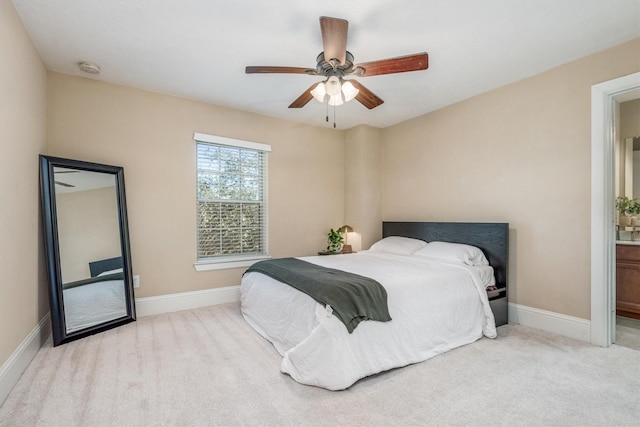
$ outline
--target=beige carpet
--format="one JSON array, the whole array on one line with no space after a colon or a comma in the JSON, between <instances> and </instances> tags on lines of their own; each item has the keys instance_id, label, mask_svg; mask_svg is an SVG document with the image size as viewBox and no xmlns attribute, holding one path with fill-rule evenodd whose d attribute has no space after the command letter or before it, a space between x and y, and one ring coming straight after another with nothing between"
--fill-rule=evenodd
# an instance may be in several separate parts
<instances>
[{"instance_id":1,"label":"beige carpet","mask_svg":"<svg viewBox=\"0 0 640 427\"><path fill-rule=\"evenodd\" d=\"M361 380L346 391L334 392L298 384L279 370L280 358L271 345L260 337L244 322L237 303L142 318L137 322L91 337L54 348L49 343L43 347L0 409L0 426L302 426L389 426L436 425L480 426L637 426L640 422L640 351L618 346L606 349L518 326L501 326L497 340L484 339L421 363Z\"/></svg>"}]
</instances>

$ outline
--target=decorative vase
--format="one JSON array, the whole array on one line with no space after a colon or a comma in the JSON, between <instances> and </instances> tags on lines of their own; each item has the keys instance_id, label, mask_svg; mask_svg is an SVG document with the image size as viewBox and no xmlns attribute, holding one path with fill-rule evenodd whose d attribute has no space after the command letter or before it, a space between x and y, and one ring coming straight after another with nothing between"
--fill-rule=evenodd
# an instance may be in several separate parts
<instances>
[{"instance_id":1,"label":"decorative vase","mask_svg":"<svg viewBox=\"0 0 640 427\"><path fill-rule=\"evenodd\" d=\"M332 253L338 253L340 252L342 248L342 244L340 243L332 243L330 242L328 247L327 250Z\"/></svg>"},{"instance_id":2,"label":"decorative vase","mask_svg":"<svg viewBox=\"0 0 640 427\"><path fill-rule=\"evenodd\" d=\"M619 225L624 227L629 226L633 223L634 219L631 219L635 217L631 217L621 214L619 217Z\"/></svg>"}]
</instances>

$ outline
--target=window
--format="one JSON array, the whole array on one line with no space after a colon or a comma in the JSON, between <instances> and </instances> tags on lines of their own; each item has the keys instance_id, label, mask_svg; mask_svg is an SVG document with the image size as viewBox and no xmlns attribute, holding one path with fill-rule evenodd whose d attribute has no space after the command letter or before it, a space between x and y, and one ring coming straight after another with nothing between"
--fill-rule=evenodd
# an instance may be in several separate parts
<instances>
[{"instance_id":1,"label":"window","mask_svg":"<svg viewBox=\"0 0 640 427\"><path fill-rule=\"evenodd\" d=\"M202 270L245 266L258 259L267 257L267 154L270 149L268 145L195 133L194 138L196 142L197 178L197 257L196 270ZM206 264L225 263L222 265L206 267Z\"/></svg>"}]
</instances>

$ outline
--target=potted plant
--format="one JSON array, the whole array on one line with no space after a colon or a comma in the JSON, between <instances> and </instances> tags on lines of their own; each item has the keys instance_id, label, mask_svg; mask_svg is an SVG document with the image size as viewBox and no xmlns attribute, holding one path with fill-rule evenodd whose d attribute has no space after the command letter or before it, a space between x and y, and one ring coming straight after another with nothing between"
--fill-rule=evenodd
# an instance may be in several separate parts
<instances>
[{"instance_id":1,"label":"potted plant","mask_svg":"<svg viewBox=\"0 0 640 427\"><path fill-rule=\"evenodd\" d=\"M636 215L640 214L640 201L637 199L630 199L625 196L620 196L616 198L615 205L619 213L619 226L630 226L634 223L636 219Z\"/></svg>"},{"instance_id":2,"label":"potted plant","mask_svg":"<svg viewBox=\"0 0 640 427\"><path fill-rule=\"evenodd\" d=\"M327 242L328 240L327 252L334 253L338 253L341 251L344 241L344 237L343 232L339 229L334 230L333 228L329 230Z\"/></svg>"},{"instance_id":3,"label":"potted plant","mask_svg":"<svg viewBox=\"0 0 640 427\"><path fill-rule=\"evenodd\" d=\"M631 220L630 224L631 226L635 226L640 225L638 222L639 221L638 216L640 213L640 200L638 199L633 199L629 201L629 205L627 209L628 215L630 216Z\"/></svg>"}]
</instances>

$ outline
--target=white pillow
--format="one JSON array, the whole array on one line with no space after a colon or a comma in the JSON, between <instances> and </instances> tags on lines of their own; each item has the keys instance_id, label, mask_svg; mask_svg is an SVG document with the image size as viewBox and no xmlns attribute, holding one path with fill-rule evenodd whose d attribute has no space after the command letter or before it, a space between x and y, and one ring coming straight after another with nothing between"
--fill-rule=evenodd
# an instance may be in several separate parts
<instances>
[{"instance_id":1,"label":"white pillow","mask_svg":"<svg viewBox=\"0 0 640 427\"><path fill-rule=\"evenodd\" d=\"M439 259L444 261L457 262L472 266L483 265L489 265L489 263L482 251L475 246L457 243L442 242L434 241L435 242L430 242L424 247L414 253L415 256L421 256Z\"/></svg>"},{"instance_id":2,"label":"white pillow","mask_svg":"<svg viewBox=\"0 0 640 427\"><path fill-rule=\"evenodd\" d=\"M370 251L381 252L403 255L410 255L412 254L421 248L427 246L427 242L417 239L395 236L389 236L375 243L370 247Z\"/></svg>"},{"instance_id":3,"label":"white pillow","mask_svg":"<svg viewBox=\"0 0 640 427\"><path fill-rule=\"evenodd\" d=\"M123 268L117 268L119 269L110 270L99 273L97 277L113 274L123 272Z\"/></svg>"}]
</instances>

